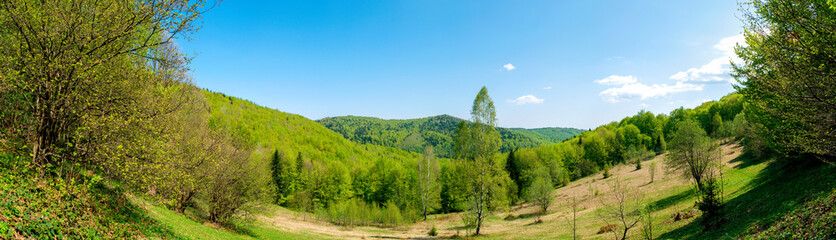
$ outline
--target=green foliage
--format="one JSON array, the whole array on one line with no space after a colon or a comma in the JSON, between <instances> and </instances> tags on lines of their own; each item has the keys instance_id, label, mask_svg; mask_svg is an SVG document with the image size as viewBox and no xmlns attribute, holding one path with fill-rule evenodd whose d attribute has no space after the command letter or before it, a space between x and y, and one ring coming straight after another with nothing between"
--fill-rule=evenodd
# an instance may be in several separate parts
<instances>
[{"instance_id":1,"label":"green foliage","mask_svg":"<svg viewBox=\"0 0 836 240\"><path fill-rule=\"evenodd\" d=\"M97 149L113 147L128 133L155 130L145 122L169 111L177 104L170 96L178 94L179 86L190 81L185 73L187 61L177 50L173 40L196 30L195 21L201 16L203 1L164 0L137 3L126 1L79 1L46 2L29 0L5 1L0 14L0 57L0 114L14 116L4 120L12 129L3 132L13 138L20 148L31 150L33 163L41 166L80 162L109 161L114 156L94 158Z\"/></svg>"},{"instance_id":2,"label":"green foliage","mask_svg":"<svg viewBox=\"0 0 836 240\"><path fill-rule=\"evenodd\" d=\"M747 46L737 47L736 52L743 62L735 65L733 74L740 84L738 91L747 99L746 119L754 124L756 130L769 146L784 154L809 153L831 157L836 156L836 122L832 121L836 110L834 103L836 92L832 91L836 78L836 33L833 29L833 25L836 20L836 12L830 2L823 0L771 0L767 1L750 1L751 11L743 10L744 27Z\"/></svg>"},{"instance_id":3,"label":"green foliage","mask_svg":"<svg viewBox=\"0 0 836 240\"><path fill-rule=\"evenodd\" d=\"M612 176L610 172L610 170L611 166L609 164L605 164L603 170L603 177L604 179L608 178Z\"/></svg>"},{"instance_id":4,"label":"green foliage","mask_svg":"<svg viewBox=\"0 0 836 240\"><path fill-rule=\"evenodd\" d=\"M375 204L369 204L359 199L351 199L349 200L341 201L331 205L327 209L323 209L316 212L318 217L339 225L350 226L364 225L368 226L397 227L402 225L408 222L402 211L397 204L390 202L380 207Z\"/></svg>"},{"instance_id":5,"label":"green foliage","mask_svg":"<svg viewBox=\"0 0 836 240\"><path fill-rule=\"evenodd\" d=\"M546 213L549 206L551 206L553 198L553 191L554 189L548 174L540 174L534 181L527 189L525 193L526 199L540 207L542 213Z\"/></svg>"},{"instance_id":6,"label":"green foliage","mask_svg":"<svg viewBox=\"0 0 836 240\"><path fill-rule=\"evenodd\" d=\"M324 118L316 121L317 122L350 140L358 143L392 147L421 154L425 146L433 146L437 155L444 158L454 158L453 141L457 127L464 120L447 115L440 115L426 118L402 120L387 120L369 117L345 116ZM529 148L559 142L570 138L582 132L582 130L571 128L547 128L529 129L513 128L509 129L503 128L496 128L500 135L502 142L500 151L506 152L516 148Z\"/></svg>"},{"instance_id":7,"label":"green foliage","mask_svg":"<svg viewBox=\"0 0 836 240\"><path fill-rule=\"evenodd\" d=\"M515 156L515 149L512 149L508 154L505 164L505 169L509 176L509 177L514 183L512 191L519 197L520 195L521 184L520 173L520 169L517 158ZM516 202L513 198L511 202Z\"/></svg>"},{"instance_id":8,"label":"green foliage","mask_svg":"<svg viewBox=\"0 0 836 240\"><path fill-rule=\"evenodd\" d=\"M280 204L286 202L296 190L297 186L300 181L299 176L299 169L302 169L297 165L300 161L288 157L284 154L275 150L271 157L270 168L271 166L271 175L273 182L275 185L275 203ZM302 158L301 154L296 158Z\"/></svg>"},{"instance_id":9,"label":"green foliage","mask_svg":"<svg viewBox=\"0 0 836 240\"><path fill-rule=\"evenodd\" d=\"M477 236L480 232L483 220L488 216L491 210L501 203L506 194L502 184L504 179L510 180L501 167L501 162L493 159L499 149L501 141L498 133L495 128L496 124L496 114L493 102L489 96L486 87L483 87L475 98L471 112L472 124L461 123L457 131L455 145L456 157L465 161L468 183L469 194L471 199L469 208L469 212L475 219Z\"/></svg>"},{"instance_id":10,"label":"green foliage","mask_svg":"<svg viewBox=\"0 0 836 240\"><path fill-rule=\"evenodd\" d=\"M258 189L256 183L256 175L252 174L256 168L264 166L254 165L248 159L249 152L247 150L233 149L231 150L226 150L215 162L210 168L206 188L203 192L206 201L210 220L217 223L229 223L230 219L236 211L249 201L257 200L256 197Z\"/></svg>"},{"instance_id":11,"label":"green foliage","mask_svg":"<svg viewBox=\"0 0 836 240\"><path fill-rule=\"evenodd\" d=\"M654 182L656 173L658 168L657 169L657 164L656 162L652 162L649 167L650 182Z\"/></svg>"},{"instance_id":12,"label":"green foliage","mask_svg":"<svg viewBox=\"0 0 836 240\"><path fill-rule=\"evenodd\" d=\"M91 239L95 238L116 239L147 238L169 238L173 237L169 230L146 217L143 210L129 204L121 189L109 183L103 182L100 176L84 168L78 168L75 177L60 178L47 175L43 176L31 165L30 160L0 154L0 231L0 238L14 239L16 235L22 238L43 239L80 238ZM41 169L47 172L61 171L57 169Z\"/></svg>"},{"instance_id":13,"label":"green foliage","mask_svg":"<svg viewBox=\"0 0 836 240\"><path fill-rule=\"evenodd\" d=\"M438 181L440 172L438 161L434 155L432 146L425 147L423 159L419 161L418 168L418 183L417 183L420 193L422 212L425 221L427 219L427 215L440 207L440 195L441 185Z\"/></svg>"},{"instance_id":14,"label":"green foliage","mask_svg":"<svg viewBox=\"0 0 836 240\"><path fill-rule=\"evenodd\" d=\"M677 125L677 129L672 138L670 152L665 161L669 168L681 174L695 183L697 191L700 195L700 200L698 203L699 209L704 212L708 216L705 222L707 226L712 227L718 224L721 205L722 190L720 186L721 182L720 167L721 152L715 140L709 138L707 135L697 123L692 121L684 121Z\"/></svg>"},{"instance_id":15,"label":"green foliage","mask_svg":"<svg viewBox=\"0 0 836 240\"><path fill-rule=\"evenodd\" d=\"M288 194L292 200L285 205L311 211L317 208L326 208L332 203L357 197L368 202L381 205L393 200L402 208L408 205L417 206L420 200L417 194L417 164L420 155L392 148L372 145L360 145L347 140L338 134L313 121L297 115L289 114L256 105L250 102L220 94L204 91L211 110L210 126L231 129L233 135L240 138L242 142L255 147L255 154L264 149L274 149L287 154L293 153L300 156L296 158L297 179L293 193Z\"/></svg>"}]
</instances>

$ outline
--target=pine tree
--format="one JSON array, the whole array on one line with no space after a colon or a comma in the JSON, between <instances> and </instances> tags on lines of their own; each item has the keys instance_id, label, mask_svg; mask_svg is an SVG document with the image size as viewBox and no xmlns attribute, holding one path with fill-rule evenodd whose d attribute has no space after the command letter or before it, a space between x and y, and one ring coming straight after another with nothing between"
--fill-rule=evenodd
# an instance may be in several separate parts
<instances>
[{"instance_id":1,"label":"pine tree","mask_svg":"<svg viewBox=\"0 0 836 240\"><path fill-rule=\"evenodd\" d=\"M506 164L505 168L509 175L509 176L517 186L517 189L521 189L520 182L520 175L519 168L517 165L517 160L515 156L516 149L512 149L509 153L507 158L506 159ZM520 195L518 192L518 196Z\"/></svg>"}]
</instances>

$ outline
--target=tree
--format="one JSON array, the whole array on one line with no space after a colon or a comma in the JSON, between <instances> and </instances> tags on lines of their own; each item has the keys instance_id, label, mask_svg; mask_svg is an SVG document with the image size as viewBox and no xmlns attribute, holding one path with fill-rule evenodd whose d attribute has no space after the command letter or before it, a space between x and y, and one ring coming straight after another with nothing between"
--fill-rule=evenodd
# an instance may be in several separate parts
<instances>
[{"instance_id":1,"label":"tree","mask_svg":"<svg viewBox=\"0 0 836 240\"><path fill-rule=\"evenodd\" d=\"M642 226L641 230L642 234L645 238L645 239L650 240L654 239L653 226L653 213L654 209L652 205L653 204L648 204L641 209Z\"/></svg>"},{"instance_id":2,"label":"tree","mask_svg":"<svg viewBox=\"0 0 836 240\"><path fill-rule=\"evenodd\" d=\"M668 155L665 160L670 169L681 174L685 177L692 180L696 186L701 199L699 204L702 211L706 212L709 217L712 217L719 213L720 202L718 197L719 193L720 160L721 156L719 147L713 139L709 138L696 122L689 120L677 124L677 129L671 141L671 148Z\"/></svg>"},{"instance_id":3,"label":"tree","mask_svg":"<svg viewBox=\"0 0 836 240\"><path fill-rule=\"evenodd\" d=\"M784 154L803 153L810 153L833 158L836 154L836 121L833 117L836 113L836 94L833 90L836 85L836 46L836 31L832 31L836 15L831 3L825 0L769 0L767 1L750 1L747 5L752 7L743 10L744 34L748 46L738 46L735 51L742 61L733 63L733 75L741 85L737 88L747 101L746 119L751 122L770 147Z\"/></svg>"},{"instance_id":4,"label":"tree","mask_svg":"<svg viewBox=\"0 0 836 240\"><path fill-rule=\"evenodd\" d=\"M152 1L54 1L11 0L0 3L0 56L9 56L0 58L0 98L13 98L22 105L8 107L22 110L18 123L24 130L19 134L31 148L32 163L37 166L59 164L67 160L77 162L85 155L103 146L111 146L121 127L138 127L138 120L152 118L173 111L169 108L158 110L153 91L189 81L185 73L186 61L173 44L174 40L197 29L195 22L200 17L203 1L170 0ZM100 120L128 123L123 125L99 124ZM0 112L5 112L6 106L2 106ZM168 106L176 108L176 103ZM101 160L111 160L113 156Z\"/></svg>"},{"instance_id":5,"label":"tree","mask_svg":"<svg viewBox=\"0 0 836 240\"><path fill-rule=\"evenodd\" d=\"M425 147L424 151L423 160L419 161L418 170L419 189L420 193L423 215L425 221L427 218L428 212L439 207L440 201L440 194L441 186L438 181L438 177L440 173L438 162L434 157L433 148L431 145Z\"/></svg>"},{"instance_id":6,"label":"tree","mask_svg":"<svg viewBox=\"0 0 836 240\"><path fill-rule=\"evenodd\" d=\"M572 234L573 240L577 240L578 239L577 232L578 225L577 224L577 213L580 211L579 206L580 202L578 201L577 197L571 197L568 203L572 211L571 219L570 220L567 216L566 219L567 223L570 227L572 231Z\"/></svg>"},{"instance_id":7,"label":"tree","mask_svg":"<svg viewBox=\"0 0 836 240\"><path fill-rule=\"evenodd\" d=\"M455 148L457 153L457 157L466 161L468 176L468 186L470 195L470 213L474 215L476 226L476 235L480 234L482 223L489 213L491 204L496 202L494 198L505 195L497 192L502 189L495 185L498 181L498 173L501 171L493 161L493 157L498 151L501 144L499 134L496 130L496 114L493 102L489 96L486 87L483 87L475 98L471 112L471 118L472 124L461 124L458 129Z\"/></svg>"},{"instance_id":8,"label":"tree","mask_svg":"<svg viewBox=\"0 0 836 240\"><path fill-rule=\"evenodd\" d=\"M598 214L610 225L612 221L619 225L621 235L614 230L613 233L616 239L626 239L628 231L640 223L642 218L641 211L643 199L643 195L639 190L625 184L619 179L615 179L607 185L609 185L611 196L600 198L601 203L603 206Z\"/></svg>"},{"instance_id":9,"label":"tree","mask_svg":"<svg viewBox=\"0 0 836 240\"><path fill-rule=\"evenodd\" d=\"M723 124L723 120L719 113L720 112L715 112L712 118L711 123L711 136L719 136L720 134L720 130Z\"/></svg>"},{"instance_id":10,"label":"tree","mask_svg":"<svg viewBox=\"0 0 836 240\"><path fill-rule=\"evenodd\" d=\"M529 187L528 187L525 195L528 201L533 203L537 205L541 208L541 211L544 215L547 211L548 207L552 204L553 196L553 191L554 189L549 176L543 176L543 174L537 174L539 175Z\"/></svg>"},{"instance_id":11,"label":"tree","mask_svg":"<svg viewBox=\"0 0 836 240\"><path fill-rule=\"evenodd\" d=\"M650 182L654 182L655 178L655 176L657 169L657 164L656 162L652 162L649 167Z\"/></svg>"},{"instance_id":12,"label":"tree","mask_svg":"<svg viewBox=\"0 0 836 240\"><path fill-rule=\"evenodd\" d=\"M511 149L506 159L505 169L511 179L515 184L517 188L515 189L521 189L520 168L520 166L518 166L518 161L515 155L516 149Z\"/></svg>"},{"instance_id":13,"label":"tree","mask_svg":"<svg viewBox=\"0 0 836 240\"><path fill-rule=\"evenodd\" d=\"M656 142L655 147L656 145L655 151L657 155L665 152L667 148L667 144L666 144L664 135L662 134L661 134L656 138Z\"/></svg>"},{"instance_id":14,"label":"tree","mask_svg":"<svg viewBox=\"0 0 836 240\"><path fill-rule=\"evenodd\" d=\"M271 174L271 178L276 188L274 202L278 204L284 203L292 195L295 190L295 186L294 182L297 181L298 175L296 161L293 161L287 158L283 152L279 152L279 150L274 150L273 155L272 153L270 164Z\"/></svg>"},{"instance_id":15,"label":"tree","mask_svg":"<svg viewBox=\"0 0 836 240\"><path fill-rule=\"evenodd\" d=\"M256 196L258 189L256 185L255 175L251 174L255 167L248 159L249 151L245 149L230 144L221 148L222 155L211 167L211 172L208 183L204 192L209 213L209 218L212 222L219 223L227 223L232 215L242 206Z\"/></svg>"}]
</instances>

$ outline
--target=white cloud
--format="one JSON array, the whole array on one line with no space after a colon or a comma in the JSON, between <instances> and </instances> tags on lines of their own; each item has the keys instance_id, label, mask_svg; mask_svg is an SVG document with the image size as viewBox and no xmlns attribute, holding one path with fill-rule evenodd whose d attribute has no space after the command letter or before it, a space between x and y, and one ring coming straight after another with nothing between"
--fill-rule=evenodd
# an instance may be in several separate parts
<instances>
[{"instance_id":1,"label":"white cloud","mask_svg":"<svg viewBox=\"0 0 836 240\"><path fill-rule=\"evenodd\" d=\"M539 104L544 102L544 99L538 98L532 95L525 95L520 97L519 97L514 100L506 100L510 103L514 103L518 105L529 104Z\"/></svg>"},{"instance_id":2,"label":"white cloud","mask_svg":"<svg viewBox=\"0 0 836 240\"><path fill-rule=\"evenodd\" d=\"M626 76L612 75L603 79L597 80L594 82L604 85L620 85L632 83L636 83L637 79L633 76Z\"/></svg>"},{"instance_id":3,"label":"white cloud","mask_svg":"<svg viewBox=\"0 0 836 240\"><path fill-rule=\"evenodd\" d=\"M619 87L607 89L598 94L603 98L604 101L615 103L635 99L646 99L662 97L674 93L690 91L701 91L704 86L691 84L690 83L678 82L675 85L661 84L646 85L642 83L635 82L625 84Z\"/></svg>"},{"instance_id":4,"label":"white cloud","mask_svg":"<svg viewBox=\"0 0 836 240\"><path fill-rule=\"evenodd\" d=\"M686 82L686 81L699 82L720 82L725 81L732 82L733 80L729 75L731 65L730 64L731 61L738 63L743 61L734 53L734 47L738 44L745 45L745 37L741 34L721 39L718 43L713 46L715 50L719 50L723 56L716 58L701 66L688 69L688 70L679 72L671 76L670 79Z\"/></svg>"},{"instance_id":5,"label":"white cloud","mask_svg":"<svg viewBox=\"0 0 836 240\"><path fill-rule=\"evenodd\" d=\"M509 63L504 65L503 64L503 68L507 70L508 71L514 70L516 68L513 64Z\"/></svg>"},{"instance_id":6,"label":"white cloud","mask_svg":"<svg viewBox=\"0 0 836 240\"><path fill-rule=\"evenodd\" d=\"M626 59L622 56L614 56L606 58L607 61L613 61Z\"/></svg>"},{"instance_id":7,"label":"white cloud","mask_svg":"<svg viewBox=\"0 0 836 240\"><path fill-rule=\"evenodd\" d=\"M641 102L640 107L645 110L648 108L648 104L644 103L642 103Z\"/></svg>"},{"instance_id":8,"label":"white cloud","mask_svg":"<svg viewBox=\"0 0 836 240\"><path fill-rule=\"evenodd\" d=\"M547 86L542 89L547 90L553 89L552 88L552 86Z\"/></svg>"}]
</instances>

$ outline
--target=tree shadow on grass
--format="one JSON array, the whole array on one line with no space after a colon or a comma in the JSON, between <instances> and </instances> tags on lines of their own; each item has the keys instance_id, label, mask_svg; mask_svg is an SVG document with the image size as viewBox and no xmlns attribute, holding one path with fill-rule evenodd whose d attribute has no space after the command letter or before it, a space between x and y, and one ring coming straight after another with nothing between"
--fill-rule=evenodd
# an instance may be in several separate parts
<instances>
[{"instance_id":1,"label":"tree shadow on grass","mask_svg":"<svg viewBox=\"0 0 836 240\"><path fill-rule=\"evenodd\" d=\"M796 159L779 159L770 163L745 188L751 189L723 204L724 217L721 225L709 230L705 230L701 223L704 219L704 215L687 225L662 235L658 239L710 239L735 238L756 233L769 228L776 220L804 204L808 200L830 192L836 187L836 175L834 171L836 167L824 164L814 158L807 157ZM742 159L739 161L751 161L751 159Z\"/></svg>"},{"instance_id":2,"label":"tree shadow on grass","mask_svg":"<svg viewBox=\"0 0 836 240\"><path fill-rule=\"evenodd\" d=\"M748 151L745 151L745 152L736 158L730 161L729 163L734 164L740 163L733 168L737 169L744 169L749 167L763 162L763 158L759 158L754 156L752 152Z\"/></svg>"},{"instance_id":3,"label":"tree shadow on grass","mask_svg":"<svg viewBox=\"0 0 836 240\"><path fill-rule=\"evenodd\" d=\"M664 209L677 204L683 201L692 199L695 195L691 189L687 189L675 195L672 195L663 199L658 200L652 203L652 206L657 209Z\"/></svg>"}]
</instances>

